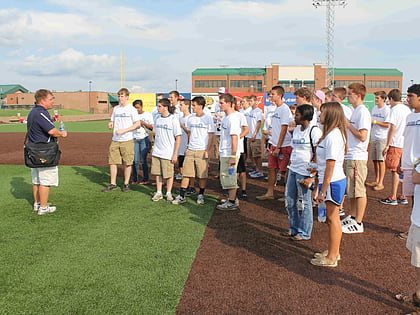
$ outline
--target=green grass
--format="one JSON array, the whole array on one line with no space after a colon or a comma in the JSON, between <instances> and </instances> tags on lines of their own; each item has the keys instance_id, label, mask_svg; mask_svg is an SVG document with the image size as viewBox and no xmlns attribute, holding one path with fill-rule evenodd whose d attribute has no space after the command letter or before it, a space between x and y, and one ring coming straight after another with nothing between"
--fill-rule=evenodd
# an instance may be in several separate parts
<instances>
[{"instance_id":1,"label":"green grass","mask_svg":"<svg viewBox=\"0 0 420 315\"><path fill-rule=\"evenodd\" d=\"M69 133L74 132L90 132L88 133L96 132L100 133L107 132L112 132L108 128L108 121L80 121L78 122L65 122L66 129ZM0 132L26 132L27 124L21 124L18 123L14 124L0 124ZM56 127L58 127L58 123L56 123Z\"/></svg>"},{"instance_id":2,"label":"green grass","mask_svg":"<svg viewBox=\"0 0 420 315\"><path fill-rule=\"evenodd\" d=\"M24 110L0 109L0 117L16 116L18 114L16 113L21 113L21 116L26 118L31 110ZM91 114L90 112L80 111L82 110L62 109L58 109L59 115L86 115ZM55 115L54 114L54 110L49 110L51 116Z\"/></svg>"},{"instance_id":3,"label":"green grass","mask_svg":"<svg viewBox=\"0 0 420 315\"><path fill-rule=\"evenodd\" d=\"M2 314L173 314L178 303L192 262L215 204L215 197L208 196L206 205L197 205L193 199L178 207L163 201L151 202L152 187L133 187L134 191L123 193L119 190L107 193L100 192L109 180L108 169L99 167L82 167L60 166L60 186L51 188L50 202L58 207L54 214L39 216L32 212L30 170L22 166L9 166L1 165L0 170L2 174L0 207L1 215L0 228L2 235L0 239L2 268L0 275L0 308Z\"/></svg>"}]
</instances>

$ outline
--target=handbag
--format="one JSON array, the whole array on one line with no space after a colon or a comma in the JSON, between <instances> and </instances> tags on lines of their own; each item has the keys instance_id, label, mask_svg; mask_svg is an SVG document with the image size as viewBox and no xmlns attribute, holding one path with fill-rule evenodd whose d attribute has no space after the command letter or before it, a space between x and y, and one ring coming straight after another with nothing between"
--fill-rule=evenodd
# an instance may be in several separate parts
<instances>
[{"instance_id":1,"label":"handbag","mask_svg":"<svg viewBox=\"0 0 420 315\"><path fill-rule=\"evenodd\" d=\"M30 127L25 137L24 144L24 155L25 165L30 168L37 168L50 167L57 166L59 162L61 155L61 151L59 150L58 143L54 141L42 142L31 143L27 142L28 138L28 134L32 127L32 122Z\"/></svg>"}]
</instances>

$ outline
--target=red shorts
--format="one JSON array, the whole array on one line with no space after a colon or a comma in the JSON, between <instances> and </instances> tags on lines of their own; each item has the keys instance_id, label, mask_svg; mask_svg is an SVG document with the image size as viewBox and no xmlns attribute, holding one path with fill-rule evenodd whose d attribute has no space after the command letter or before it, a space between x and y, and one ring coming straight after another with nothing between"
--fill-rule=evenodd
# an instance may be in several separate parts
<instances>
[{"instance_id":1,"label":"red shorts","mask_svg":"<svg viewBox=\"0 0 420 315\"><path fill-rule=\"evenodd\" d=\"M396 171L399 169L401 157L402 155L402 148L399 148L390 146L387 152L385 160L385 165L387 170L390 171Z\"/></svg>"},{"instance_id":2,"label":"red shorts","mask_svg":"<svg viewBox=\"0 0 420 315\"><path fill-rule=\"evenodd\" d=\"M287 166L289 165L291 152L292 152L292 148L291 146L281 147L278 156L273 156L272 152L275 150L275 146L271 146L268 157L268 168L280 169L278 170L281 171L287 171Z\"/></svg>"}]
</instances>

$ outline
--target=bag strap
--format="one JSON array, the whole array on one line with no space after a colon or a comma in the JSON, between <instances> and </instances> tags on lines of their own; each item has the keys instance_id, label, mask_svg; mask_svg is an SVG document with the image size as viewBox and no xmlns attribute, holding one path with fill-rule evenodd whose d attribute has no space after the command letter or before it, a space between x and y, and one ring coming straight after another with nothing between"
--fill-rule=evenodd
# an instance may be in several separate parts
<instances>
[{"instance_id":1,"label":"bag strap","mask_svg":"<svg viewBox=\"0 0 420 315\"><path fill-rule=\"evenodd\" d=\"M315 127L319 128L315 125L311 127L309 134L310 141L312 152L312 160L314 160L316 155L316 151L315 147L313 143L312 135L312 131Z\"/></svg>"}]
</instances>

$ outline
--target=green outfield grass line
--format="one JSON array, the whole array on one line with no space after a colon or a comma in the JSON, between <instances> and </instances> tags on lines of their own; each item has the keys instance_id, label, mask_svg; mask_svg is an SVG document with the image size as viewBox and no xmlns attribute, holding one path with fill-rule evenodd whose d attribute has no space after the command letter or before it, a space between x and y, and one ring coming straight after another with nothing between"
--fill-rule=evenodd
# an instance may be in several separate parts
<instances>
[{"instance_id":1,"label":"green outfield grass line","mask_svg":"<svg viewBox=\"0 0 420 315\"><path fill-rule=\"evenodd\" d=\"M22 117L26 118L29 114L30 110L0 109L0 117L18 116L16 114L20 113ZM67 109L59 109L58 111L59 115L65 115L63 116L72 115L88 115L92 113L88 112L79 110ZM53 109L48 111L52 117L54 114L54 110Z\"/></svg>"},{"instance_id":2,"label":"green outfield grass line","mask_svg":"<svg viewBox=\"0 0 420 315\"><path fill-rule=\"evenodd\" d=\"M76 122L65 122L65 128L69 133L74 132L97 133L110 133L113 131L108 129L108 121L80 121ZM0 124L0 132L26 132L27 125L25 124L15 123L17 124ZM56 127L59 127L58 123L55 123Z\"/></svg>"},{"instance_id":3,"label":"green outfield grass line","mask_svg":"<svg viewBox=\"0 0 420 315\"><path fill-rule=\"evenodd\" d=\"M215 196L207 196L206 205L197 205L194 198L181 205L172 205L165 201L152 202L153 187L132 186L133 191L123 193L119 190L103 194L100 190L108 184L109 176L108 167L60 166L60 186L51 188L50 202L57 207L57 212L39 217L32 210L32 188L29 169L23 166L0 165L0 170L2 174L0 208L2 218L0 222L2 271L0 275L0 308L2 314L174 314L192 263L206 227L214 209L216 200Z\"/></svg>"}]
</instances>

